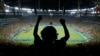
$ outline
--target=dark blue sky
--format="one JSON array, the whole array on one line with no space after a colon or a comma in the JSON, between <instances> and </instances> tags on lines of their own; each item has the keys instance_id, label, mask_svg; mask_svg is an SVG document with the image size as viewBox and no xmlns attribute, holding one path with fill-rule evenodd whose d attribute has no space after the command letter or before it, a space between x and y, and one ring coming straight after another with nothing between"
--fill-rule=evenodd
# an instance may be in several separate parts
<instances>
[{"instance_id":1,"label":"dark blue sky","mask_svg":"<svg viewBox=\"0 0 100 56\"><path fill-rule=\"evenodd\" d=\"M59 7L59 0L40 0L40 8L45 9L58 9ZM63 9L63 8L68 9L73 9L77 8L78 4L78 1L77 3L78 0L60 0L60 8ZM21 0L21 6L24 7L37 8L38 8L38 0ZM92 1L93 0L81 0L80 7L83 8L93 7L94 5ZM18 0L4 0L6 4L13 6L18 6L18 2L17 4Z\"/></svg>"}]
</instances>

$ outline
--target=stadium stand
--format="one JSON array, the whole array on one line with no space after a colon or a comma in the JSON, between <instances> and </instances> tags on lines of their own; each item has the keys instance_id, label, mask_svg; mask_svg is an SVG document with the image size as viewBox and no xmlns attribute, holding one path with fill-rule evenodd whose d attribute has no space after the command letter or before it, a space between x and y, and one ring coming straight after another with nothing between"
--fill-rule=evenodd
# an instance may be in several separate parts
<instances>
[{"instance_id":1,"label":"stadium stand","mask_svg":"<svg viewBox=\"0 0 100 56\"><path fill-rule=\"evenodd\" d=\"M3 38L1 39L0 40L0 56L7 55L15 55L15 54L20 56L21 54L21 56L30 55L32 54L32 56L35 52L34 46L29 46L25 47L25 45L23 48L23 45L19 43L13 42L11 40L10 45L8 40L10 36L12 40L13 36L17 34L23 30L23 28L27 28L30 26L28 25L33 26L35 25L33 24L37 22L35 22L36 20L36 16L35 18L33 17L34 18L30 18L26 19L25 17L25 20L21 20L24 18L21 19L17 18L16 19L10 18L11 19L6 21L8 21L7 24L8 25L0 25L0 38ZM81 56L92 56L99 55L97 51L98 51L100 47L99 43L100 45L100 24L96 23L93 22L99 22L97 21L91 20L93 21L88 20L84 20L80 18L69 18L71 17L67 18L65 15L66 23L67 24L72 25L74 28L79 30L79 31L87 33L87 34L93 38L95 39L91 41L86 43L80 44L78 44L74 46L67 46L65 50L65 53L62 54L66 56L69 55L70 55L70 56L74 54L74 55ZM52 23L55 24L59 24L58 21L58 19L62 18L62 16L53 16L53 20L51 20L52 16L51 18L48 16L43 17L47 20L43 20L43 22L41 22L42 24L46 23L48 24L50 23L46 21L54 22ZM7 22L3 19L5 21L0 22L1 23ZM6 43L8 44L3 44ZM6 51L9 50L11 51ZM1 18L0 20L2 20ZM13 54L10 54L11 53Z\"/></svg>"}]
</instances>

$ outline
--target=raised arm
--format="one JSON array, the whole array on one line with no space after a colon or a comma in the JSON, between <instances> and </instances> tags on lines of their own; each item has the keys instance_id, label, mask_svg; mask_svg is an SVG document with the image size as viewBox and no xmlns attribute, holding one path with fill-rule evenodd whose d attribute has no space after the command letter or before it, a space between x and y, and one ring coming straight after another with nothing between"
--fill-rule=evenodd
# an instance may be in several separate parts
<instances>
[{"instance_id":1,"label":"raised arm","mask_svg":"<svg viewBox=\"0 0 100 56\"><path fill-rule=\"evenodd\" d=\"M60 22L63 27L65 35L61 40L63 41L67 41L68 40L70 36L68 30L66 26L65 21L64 19L60 19Z\"/></svg>"},{"instance_id":2,"label":"raised arm","mask_svg":"<svg viewBox=\"0 0 100 56\"><path fill-rule=\"evenodd\" d=\"M41 40L38 34L38 28L39 24L42 19L42 16L39 16L36 23L33 33L33 35L35 39L34 41L37 42L35 41L40 41Z\"/></svg>"}]
</instances>

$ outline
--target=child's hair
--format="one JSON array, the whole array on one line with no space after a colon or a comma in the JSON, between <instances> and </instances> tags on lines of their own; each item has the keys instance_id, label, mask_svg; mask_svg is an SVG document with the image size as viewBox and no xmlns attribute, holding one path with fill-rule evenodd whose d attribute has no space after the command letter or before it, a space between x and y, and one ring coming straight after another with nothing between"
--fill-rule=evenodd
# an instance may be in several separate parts
<instances>
[{"instance_id":1,"label":"child's hair","mask_svg":"<svg viewBox=\"0 0 100 56\"><path fill-rule=\"evenodd\" d=\"M48 26L44 28L41 32L42 39L45 41L53 41L57 39L57 33L56 29L52 26Z\"/></svg>"}]
</instances>

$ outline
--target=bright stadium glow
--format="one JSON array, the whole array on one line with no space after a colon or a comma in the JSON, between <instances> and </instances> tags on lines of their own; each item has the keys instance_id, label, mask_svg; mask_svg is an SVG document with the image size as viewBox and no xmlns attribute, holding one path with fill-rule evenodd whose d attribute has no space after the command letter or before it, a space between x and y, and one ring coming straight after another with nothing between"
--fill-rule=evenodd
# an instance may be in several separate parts
<instances>
[{"instance_id":1,"label":"bright stadium glow","mask_svg":"<svg viewBox=\"0 0 100 56\"><path fill-rule=\"evenodd\" d=\"M89 8L93 10L96 8L92 7L94 8Z\"/></svg>"},{"instance_id":2,"label":"bright stadium glow","mask_svg":"<svg viewBox=\"0 0 100 56\"><path fill-rule=\"evenodd\" d=\"M40 9L40 12L43 12L43 9Z\"/></svg>"},{"instance_id":3,"label":"bright stadium glow","mask_svg":"<svg viewBox=\"0 0 100 56\"><path fill-rule=\"evenodd\" d=\"M53 13L49 13L49 14L52 18L53 14Z\"/></svg>"},{"instance_id":4,"label":"bright stadium glow","mask_svg":"<svg viewBox=\"0 0 100 56\"><path fill-rule=\"evenodd\" d=\"M79 9L78 11L78 9L74 9L68 10L66 8L65 12L67 12L71 14L72 15L78 12L79 14L79 12L83 12L87 11L85 10L90 11L91 15L92 14L100 13L100 12L96 12L95 10L98 5L95 6L90 8ZM46 9L48 10L44 9L45 10L41 9L36 9L37 12L49 12L52 16L52 12L63 12L63 10L59 10L57 11L54 9ZM21 8L18 7L12 7L6 4L4 4L5 8L5 12L8 12L6 13L11 12L12 9L14 8L16 12L17 11ZM30 14L33 14L31 13L35 11L35 9L27 8L23 8L22 6L21 10L23 13L26 12Z\"/></svg>"},{"instance_id":5,"label":"bright stadium glow","mask_svg":"<svg viewBox=\"0 0 100 56\"><path fill-rule=\"evenodd\" d=\"M73 12L79 11L76 9L72 9L74 10L70 10Z\"/></svg>"},{"instance_id":6,"label":"bright stadium glow","mask_svg":"<svg viewBox=\"0 0 100 56\"><path fill-rule=\"evenodd\" d=\"M56 10L51 10L54 12L56 12Z\"/></svg>"},{"instance_id":7,"label":"bright stadium glow","mask_svg":"<svg viewBox=\"0 0 100 56\"><path fill-rule=\"evenodd\" d=\"M5 4L4 5L4 6L9 8L11 6L9 6Z\"/></svg>"},{"instance_id":8,"label":"bright stadium glow","mask_svg":"<svg viewBox=\"0 0 100 56\"><path fill-rule=\"evenodd\" d=\"M95 14L96 14L96 11L94 11L90 13Z\"/></svg>"},{"instance_id":9,"label":"bright stadium glow","mask_svg":"<svg viewBox=\"0 0 100 56\"><path fill-rule=\"evenodd\" d=\"M62 12L64 10L59 10L59 12Z\"/></svg>"},{"instance_id":10,"label":"bright stadium glow","mask_svg":"<svg viewBox=\"0 0 100 56\"><path fill-rule=\"evenodd\" d=\"M84 8L86 9L81 9L81 11L86 11L88 9Z\"/></svg>"},{"instance_id":11,"label":"bright stadium glow","mask_svg":"<svg viewBox=\"0 0 100 56\"><path fill-rule=\"evenodd\" d=\"M36 10L32 9L33 12Z\"/></svg>"},{"instance_id":12,"label":"bright stadium glow","mask_svg":"<svg viewBox=\"0 0 100 56\"><path fill-rule=\"evenodd\" d=\"M10 10L8 9L6 9L5 12L10 12Z\"/></svg>"},{"instance_id":13,"label":"bright stadium glow","mask_svg":"<svg viewBox=\"0 0 100 56\"><path fill-rule=\"evenodd\" d=\"M27 11L27 13L32 13L32 11Z\"/></svg>"},{"instance_id":14,"label":"bright stadium glow","mask_svg":"<svg viewBox=\"0 0 100 56\"><path fill-rule=\"evenodd\" d=\"M72 14L73 14L77 13L74 11L69 12Z\"/></svg>"},{"instance_id":15,"label":"bright stadium glow","mask_svg":"<svg viewBox=\"0 0 100 56\"><path fill-rule=\"evenodd\" d=\"M41 10L37 9L37 13L38 12Z\"/></svg>"},{"instance_id":16,"label":"bright stadium glow","mask_svg":"<svg viewBox=\"0 0 100 56\"><path fill-rule=\"evenodd\" d=\"M70 12L72 10L65 10L65 12Z\"/></svg>"},{"instance_id":17,"label":"bright stadium glow","mask_svg":"<svg viewBox=\"0 0 100 56\"><path fill-rule=\"evenodd\" d=\"M78 10L76 9L72 9L74 10L68 10L71 14L71 15L75 14Z\"/></svg>"},{"instance_id":18,"label":"bright stadium glow","mask_svg":"<svg viewBox=\"0 0 100 56\"><path fill-rule=\"evenodd\" d=\"M16 10L20 9L18 7L14 7L15 11Z\"/></svg>"},{"instance_id":19,"label":"bright stadium glow","mask_svg":"<svg viewBox=\"0 0 100 56\"><path fill-rule=\"evenodd\" d=\"M52 10L50 9L48 9L48 12L52 12Z\"/></svg>"},{"instance_id":20,"label":"bright stadium glow","mask_svg":"<svg viewBox=\"0 0 100 56\"><path fill-rule=\"evenodd\" d=\"M45 13L47 10L44 10Z\"/></svg>"},{"instance_id":21,"label":"bright stadium glow","mask_svg":"<svg viewBox=\"0 0 100 56\"><path fill-rule=\"evenodd\" d=\"M22 8L23 11L30 11L32 9L26 8Z\"/></svg>"}]
</instances>

